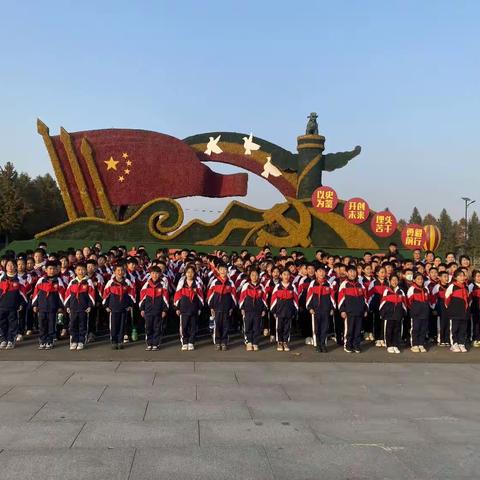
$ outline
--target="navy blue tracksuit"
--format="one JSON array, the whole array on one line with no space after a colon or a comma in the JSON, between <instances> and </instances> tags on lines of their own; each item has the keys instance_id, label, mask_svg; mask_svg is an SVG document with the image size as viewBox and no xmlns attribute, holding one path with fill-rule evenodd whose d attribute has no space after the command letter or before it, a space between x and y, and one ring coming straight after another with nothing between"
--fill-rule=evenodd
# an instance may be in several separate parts
<instances>
[{"instance_id":1,"label":"navy blue tracksuit","mask_svg":"<svg viewBox=\"0 0 480 480\"><path fill-rule=\"evenodd\" d=\"M314 346L321 345L325 345L328 331L331 310L335 308L335 301L334 290L326 278L321 284L317 280L313 280L309 285L307 290L306 305L307 310L314 310L312 323L313 337L313 342Z\"/></svg>"},{"instance_id":2,"label":"navy blue tracksuit","mask_svg":"<svg viewBox=\"0 0 480 480\"><path fill-rule=\"evenodd\" d=\"M110 310L110 331L111 343L115 345L119 345L123 342L123 338L127 319L127 310L135 305L135 288L129 280L123 278L119 283L114 276L106 285L103 294L103 305Z\"/></svg>"},{"instance_id":3,"label":"navy blue tracksuit","mask_svg":"<svg viewBox=\"0 0 480 480\"><path fill-rule=\"evenodd\" d=\"M151 278L144 284L140 292L140 304L139 302L140 311L144 313L146 342L147 346L159 346L161 342L161 338L164 324L163 313L168 311L169 305L168 283L165 278L160 277L156 283Z\"/></svg>"},{"instance_id":4,"label":"navy blue tracksuit","mask_svg":"<svg viewBox=\"0 0 480 480\"><path fill-rule=\"evenodd\" d=\"M37 281L32 298L32 306L37 307L39 330L39 343L42 344L52 345L56 331L56 320L57 314L64 306L63 302L65 291L63 283L57 276L52 277L42 277Z\"/></svg>"},{"instance_id":5,"label":"navy blue tracksuit","mask_svg":"<svg viewBox=\"0 0 480 480\"><path fill-rule=\"evenodd\" d=\"M219 277L213 280L208 291L208 305L215 312L214 321L215 319L214 343L223 345L227 345L228 341L228 334L231 316L233 308L236 306L236 291L234 283L230 279L226 278L223 280Z\"/></svg>"},{"instance_id":6,"label":"navy blue tracksuit","mask_svg":"<svg viewBox=\"0 0 480 480\"><path fill-rule=\"evenodd\" d=\"M21 308L25 309L27 302L25 291L25 287L17 275L10 277L5 273L0 276L0 341L4 341L14 343L18 332L18 310Z\"/></svg>"},{"instance_id":7,"label":"navy blue tracksuit","mask_svg":"<svg viewBox=\"0 0 480 480\"><path fill-rule=\"evenodd\" d=\"M267 310L266 295L264 288L260 283L255 284L255 285L250 282L245 282L242 287L240 294L239 305L244 314L244 327L245 343L250 343L258 346L260 341L263 327L263 316Z\"/></svg>"},{"instance_id":8,"label":"navy blue tracksuit","mask_svg":"<svg viewBox=\"0 0 480 480\"><path fill-rule=\"evenodd\" d=\"M191 344L192 346L195 342L196 331L199 314L203 306L204 300L200 280L195 278L190 286L185 278L184 280L178 284L174 297L174 304L176 309L180 311L180 339L182 345Z\"/></svg>"},{"instance_id":9,"label":"navy blue tracksuit","mask_svg":"<svg viewBox=\"0 0 480 480\"><path fill-rule=\"evenodd\" d=\"M89 314L86 309L92 309L95 305L95 288L92 281L87 278L80 279L74 278L68 285L65 296L65 306L69 311L70 323L69 321L70 341L71 344L86 343L86 338L88 331L88 324Z\"/></svg>"},{"instance_id":10,"label":"navy blue tracksuit","mask_svg":"<svg viewBox=\"0 0 480 480\"><path fill-rule=\"evenodd\" d=\"M289 282L286 286L281 281L273 290L270 308L276 319L276 334L277 342L282 343L288 343L290 339L290 334L292 323L298 310L298 295L295 286Z\"/></svg>"},{"instance_id":11,"label":"navy blue tracksuit","mask_svg":"<svg viewBox=\"0 0 480 480\"><path fill-rule=\"evenodd\" d=\"M367 307L364 288L358 280L345 280L340 286L338 294L338 307L340 313L346 313L345 325L344 342L345 347L351 350L360 348L362 321L366 311Z\"/></svg>"}]
</instances>

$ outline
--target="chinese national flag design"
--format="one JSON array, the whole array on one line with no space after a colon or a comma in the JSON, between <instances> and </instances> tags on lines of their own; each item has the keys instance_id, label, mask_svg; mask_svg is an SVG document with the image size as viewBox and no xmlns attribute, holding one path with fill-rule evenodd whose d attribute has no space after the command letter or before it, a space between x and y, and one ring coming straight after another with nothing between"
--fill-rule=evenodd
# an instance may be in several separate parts
<instances>
[{"instance_id":1,"label":"chinese national flag design","mask_svg":"<svg viewBox=\"0 0 480 480\"><path fill-rule=\"evenodd\" d=\"M247 195L247 175L242 173L230 175L223 175L214 172L201 162L193 149L177 138L160 133L141 130L121 129L108 129L70 133L71 142L81 170L84 176L89 196L96 207L100 207L96 188L89 172L86 159L82 155L81 149L82 139L86 139L91 148L95 166L109 201L113 206L128 205L141 205L156 198L179 198L191 196L223 197ZM85 212L67 153L60 136L52 136L52 140L74 204L78 212Z\"/></svg>"}]
</instances>

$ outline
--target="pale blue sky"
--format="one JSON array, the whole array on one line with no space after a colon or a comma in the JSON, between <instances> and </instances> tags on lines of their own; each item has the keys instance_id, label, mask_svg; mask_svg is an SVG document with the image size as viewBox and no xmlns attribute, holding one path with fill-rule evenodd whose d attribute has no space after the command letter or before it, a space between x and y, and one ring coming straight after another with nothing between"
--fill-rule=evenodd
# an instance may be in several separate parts
<instances>
[{"instance_id":1,"label":"pale blue sky","mask_svg":"<svg viewBox=\"0 0 480 480\"><path fill-rule=\"evenodd\" d=\"M478 143L480 100L480 2L474 1L234 1L31 1L15 2L0 0L0 162L13 161L19 169L35 174L52 170L41 139L36 132L35 119L40 116L55 134L61 125L69 131L114 127L150 129L180 137L213 130L249 132L294 151L310 110L318 112L321 133L326 136L326 151L333 152L361 145L364 151L344 169L324 175L324 183L334 187L342 199L363 195L375 210L388 206L399 217L409 216L413 206L437 214L444 205L455 217L464 213L460 196L478 196L480 150ZM264 206L281 199L273 189L251 176L248 202ZM211 204L199 200L194 208Z\"/></svg>"}]
</instances>

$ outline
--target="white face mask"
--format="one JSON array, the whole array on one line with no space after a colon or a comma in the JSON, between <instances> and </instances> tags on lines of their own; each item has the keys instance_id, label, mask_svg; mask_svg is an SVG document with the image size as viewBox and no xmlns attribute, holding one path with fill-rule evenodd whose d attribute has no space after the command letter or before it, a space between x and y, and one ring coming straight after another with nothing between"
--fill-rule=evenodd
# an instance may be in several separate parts
<instances>
[{"instance_id":1,"label":"white face mask","mask_svg":"<svg viewBox=\"0 0 480 480\"><path fill-rule=\"evenodd\" d=\"M413 274L408 274L405 276L406 280L411 281L413 281Z\"/></svg>"}]
</instances>

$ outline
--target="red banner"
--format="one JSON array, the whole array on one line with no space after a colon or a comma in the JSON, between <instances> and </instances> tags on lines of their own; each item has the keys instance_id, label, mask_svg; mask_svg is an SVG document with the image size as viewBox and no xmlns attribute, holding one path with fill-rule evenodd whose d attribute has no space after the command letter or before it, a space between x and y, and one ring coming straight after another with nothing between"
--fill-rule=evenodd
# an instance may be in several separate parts
<instances>
[{"instance_id":1,"label":"red banner","mask_svg":"<svg viewBox=\"0 0 480 480\"><path fill-rule=\"evenodd\" d=\"M366 221L369 215L370 211L368 203L362 198L355 197L345 202L344 207L343 214L346 220L351 223L356 224L360 224Z\"/></svg>"},{"instance_id":2,"label":"red banner","mask_svg":"<svg viewBox=\"0 0 480 480\"><path fill-rule=\"evenodd\" d=\"M387 238L393 235L397 227L397 221L395 217L391 212L387 211L382 211L374 214L371 221L371 229L373 233L379 237Z\"/></svg>"},{"instance_id":3,"label":"red banner","mask_svg":"<svg viewBox=\"0 0 480 480\"><path fill-rule=\"evenodd\" d=\"M415 224L408 224L403 228L401 235L402 242L405 248L413 250L417 249L421 249L426 239L426 233L424 229L421 225Z\"/></svg>"},{"instance_id":4,"label":"red banner","mask_svg":"<svg viewBox=\"0 0 480 480\"><path fill-rule=\"evenodd\" d=\"M338 203L338 197L334 189L327 186L323 186L316 189L313 193L311 198L312 206L318 211L323 213L327 213L333 211L336 207Z\"/></svg>"}]
</instances>

